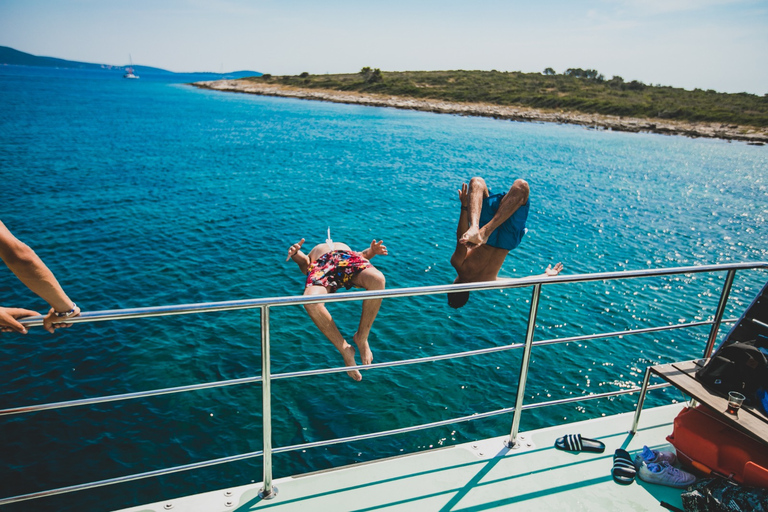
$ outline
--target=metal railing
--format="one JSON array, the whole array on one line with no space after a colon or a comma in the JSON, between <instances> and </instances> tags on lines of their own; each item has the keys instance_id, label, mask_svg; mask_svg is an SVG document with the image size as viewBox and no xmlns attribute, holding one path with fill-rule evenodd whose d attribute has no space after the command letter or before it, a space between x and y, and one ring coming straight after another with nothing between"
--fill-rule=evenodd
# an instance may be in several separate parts
<instances>
[{"instance_id":1,"label":"metal railing","mask_svg":"<svg viewBox=\"0 0 768 512\"><path fill-rule=\"evenodd\" d=\"M287 452L363 440L443 426L505 414L514 413L507 445L516 449L522 410L641 392L639 387L530 404L523 404L532 347L537 346L690 328L707 325L711 327L703 357L710 357L721 323L735 320L723 318L736 271L742 270L768 269L768 262L679 267L663 269L508 279L496 281L309 296L297 296L87 312L78 317L68 319L67 323L83 323L249 309L261 309L262 375L258 376L85 399L1 409L0 416L15 415L47 410L90 405L258 382L262 384L263 450L142 473L0 499L2 505L176 473L259 457L263 458L264 476L260 496L266 500L277 494L272 481L272 455ZM270 308L332 302L442 294L452 292L519 288L532 287L532 293L525 342L484 349L375 364L337 367L272 375L270 365ZM391 367L500 352L515 349L523 349L516 399L513 407L392 430L276 448L272 448L271 407L271 382L275 380L360 370ZM534 341L536 320L542 287L558 284L629 279L712 272L727 272L716 312L712 320ZM42 326L42 316L20 320L28 327ZM646 389L660 389L669 384L648 385Z\"/></svg>"}]
</instances>

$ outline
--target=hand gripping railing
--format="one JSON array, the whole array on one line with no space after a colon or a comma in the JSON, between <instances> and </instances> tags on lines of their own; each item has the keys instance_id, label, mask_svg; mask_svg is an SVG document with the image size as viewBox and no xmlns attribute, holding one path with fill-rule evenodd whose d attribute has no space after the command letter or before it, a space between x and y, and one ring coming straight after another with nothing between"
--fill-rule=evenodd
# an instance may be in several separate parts
<instances>
[{"instance_id":1,"label":"hand gripping railing","mask_svg":"<svg viewBox=\"0 0 768 512\"><path fill-rule=\"evenodd\" d=\"M170 468L0 499L2 505L196 469L263 456L264 477L260 497L267 499L274 497L277 491L272 482L272 454L350 442L442 426L513 412L512 428L507 443L512 448L516 447L522 410L620 395L642 391L641 396L649 389L667 388L668 384L650 385L644 381L643 387L531 404L523 404L532 347L552 344L712 325L703 357L711 354L721 324L724 313L736 271L768 268L768 262L747 263L695 266L648 270L506 279L496 281L309 296L297 296L87 312L78 317L66 319L68 323L83 323L259 308L261 312L262 375L251 377L62 402L25 406L0 410L1 416L127 400L197 390L261 382L263 398L263 450ZM270 307L318 303L441 294L451 292L517 288L534 287L524 343L436 356L350 367L346 366L272 375L270 367ZM498 352L520 348L524 350L517 393L514 407L420 425L344 438L273 448L271 424L271 381L323 374L390 367ZM727 271L717 310L713 320L545 340L533 342L539 301L543 285L689 274ZM42 326L42 317L38 316L20 320L28 327Z\"/></svg>"}]
</instances>

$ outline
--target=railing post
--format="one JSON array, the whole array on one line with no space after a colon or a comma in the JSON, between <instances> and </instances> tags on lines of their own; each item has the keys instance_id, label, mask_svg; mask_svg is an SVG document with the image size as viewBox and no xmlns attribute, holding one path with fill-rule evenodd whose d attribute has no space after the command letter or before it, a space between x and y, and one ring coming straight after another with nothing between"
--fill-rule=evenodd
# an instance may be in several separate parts
<instances>
[{"instance_id":1,"label":"railing post","mask_svg":"<svg viewBox=\"0 0 768 512\"><path fill-rule=\"evenodd\" d=\"M711 356L727 303L734 279L736 270L729 270L727 274L716 313L713 325L710 332L706 348L703 356L705 359Z\"/></svg>"},{"instance_id":2,"label":"railing post","mask_svg":"<svg viewBox=\"0 0 768 512\"><path fill-rule=\"evenodd\" d=\"M272 485L272 453L271 398L270 344L269 323L269 306L263 306L261 309L261 344L262 366L262 400L263 444L263 486L259 492L259 497L263 499L269 499L273 498L277 495L278 489Z\"/></svg>"},{"instance_id":3,"label":"railing post","mask_svg":"<svg viewBox=\"0 0 768 512\"><path fill-rule=\"evenodd\" d=\"M630 433L634 435L637 431L640 416L643 407L649 384L651 371L651 367L649 365L646 369L643 382L638 400L637 406Z\"/></svg>"},{"instance_id":4,"label":"railing post","mask_svg":"<svg viewBox=\"0 0 768 512\"><path fill-rule=\"evenodd\" d=\"M510 437L507 441L507 446L511 448L517 447L517 438L522 410L523 403L532 347L538 306L541 290L541 284L535 284L533 290L524 350L522 359L516 400L514 409L513 422Z\"/></svg>"}]
</instances>

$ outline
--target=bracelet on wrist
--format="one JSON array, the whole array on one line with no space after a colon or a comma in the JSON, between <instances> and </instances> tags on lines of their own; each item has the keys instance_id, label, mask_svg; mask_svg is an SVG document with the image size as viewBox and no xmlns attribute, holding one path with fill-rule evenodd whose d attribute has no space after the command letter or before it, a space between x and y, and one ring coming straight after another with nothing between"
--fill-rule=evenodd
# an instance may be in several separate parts
<instances>
[{"instance_id":1,"label":"bracelet on wrist","mask_svg":"<svg viewBox=\"0 0 768 512\"><path fill-rule=\"evenodd\" d=\"M69 311L63 312L59 312L54 309L53 312L54 316L58 317L59 318L66 318L71 316L75 314L76 305L73 301L72 306L72 307Z\"/></svg>"}]
</instances>

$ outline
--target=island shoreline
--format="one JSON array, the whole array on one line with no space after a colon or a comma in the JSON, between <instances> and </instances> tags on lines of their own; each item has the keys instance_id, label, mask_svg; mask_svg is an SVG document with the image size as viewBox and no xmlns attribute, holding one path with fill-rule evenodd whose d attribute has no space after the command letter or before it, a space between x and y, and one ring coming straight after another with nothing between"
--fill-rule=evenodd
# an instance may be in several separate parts
<instances>
[{"instance_id":1,"label":"island shoreline","mask_svg":"<svg viewBox=\"0 0 768 512\"><path fill-rule=\"evenodd\" d=\"M395 108L445 114L487 117L505 120L529 122L547 122L577 125L588 128L640 133L641 132L684 136L694 138L712 138L743 141L751 145L765 145L768 141L768 129L717 123L687 122L662 119L647 119L561 111L550 111L525 107L517 107L478 103L463 103L432 99L424 99L324 89L310 89L271 83L260 83L248 80L218 80L192 83L195 87L218 91L282 97L358 105Z\"/></svg>"}]
</instances>

